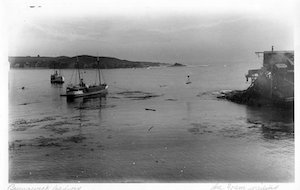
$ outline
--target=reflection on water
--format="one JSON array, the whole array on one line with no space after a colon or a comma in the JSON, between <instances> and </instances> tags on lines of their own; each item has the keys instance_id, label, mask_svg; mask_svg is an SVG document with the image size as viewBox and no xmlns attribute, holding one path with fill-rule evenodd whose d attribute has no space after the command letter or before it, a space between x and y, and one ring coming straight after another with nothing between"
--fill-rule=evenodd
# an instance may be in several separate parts
<instances>
[{"instance_id":1,"label":"reflection on water","mask_svg":"<svg viewBox=\"0 0 300 190\"><path fill-rule=\"evenodd\" d=\"M270 122L278 122L293 123L294 121L294 111L292 108L290 109L274 107L270 106L262 107L255 107L247 106L246 112L247 114L247 118L251 119L249 120L257 121L255 120L261 121L265 123Z\"/></svg>"},{"instance_id":2,"label":"reflection on water","mask_svg":"<svg viewBox=\"0 0 300 190\"><path fill-rule=\"evenodd\" d=\"M54 88L63 88L64 85L61 83L51 83L51 87Z\"/></svg>"},{"instance_id":3,"label":"reflection on water","mask_svg":"<svg viewBox=\"0 0 300 190\"><path fill-rule=\"evenodd\" d=\"M100 111L101 107L102 107L106 105L106 96L101 96L95 95L93 96L84 97L74 98L65 98L67 103L68 108L73 109L73 108L80 109L90 109L94 108L95 109L99 109Z\"/></svg>"},{"instance_id":4,"label":"reflection on water","mask_svg":"<svg viewBox=\"0 0 300 190\"><path fill-rule=\"evenodd\" d=\"M191 102L187 101L189 102L186 102L187 118L189 120L191 117L191 110L192 112L191 106Z\"/></svg>"},{"instance_id":5,"label":"reflection on water","mask_svg":"<svg viewBox=\"0 0 300 190\"><path fill-rule=\"evenodd\" d=\"M292 108L290 109L274 107L271 106L267 107L252 107L248 106L246 110L247 118L248 123L254 124L253 129L256 125L261 131L262 135L265 139L278 139L276 140L285 139L292 139L293 141L294 135L294 112Z\"/></svg>"}]
</instances>

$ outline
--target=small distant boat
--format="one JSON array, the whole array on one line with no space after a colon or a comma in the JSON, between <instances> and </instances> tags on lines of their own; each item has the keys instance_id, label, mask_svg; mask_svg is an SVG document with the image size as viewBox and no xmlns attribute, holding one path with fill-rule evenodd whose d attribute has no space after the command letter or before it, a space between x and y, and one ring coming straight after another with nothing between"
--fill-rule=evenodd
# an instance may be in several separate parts
<instances>
[{"instance_id":1,"label":"small distant boat","mask_svg":"<svg viewBox=\"0 0 300 190\"><path fill-rule=\"evenodd\" d=\"M187 74L187 80L186 84L190 84L191 83L190 78L189 74L188 76Z\"/></svg>"},{"instance_id":2,"label":"small distant boat","mask_svg":"<svg viewBox=\"0 0 300 190\"><path fill-rule=\"evenodd\" d=\"M61 73L60 66L59 64L59 68L57 71L56 67L57 63L53 63L54 72L55 73L51 74L50 78L50 82L53 83L60 84L64 83L64 78Z\"/></svg>"},{"instance_id":3,"label":"small distant boat","mask_svg":"<svg viewBox=\"0 0 300 190\"><path fill-rule=\"evenodd\" d=\"M54 74L51 75L50 79L51 83L55 83L60 84L64 83L64 78L61 74L57 72L57 69Z\"/></svg>"},{"instance_id":4,"label":"small distant boat","mask_svg":"<svg viewBox=\"0 0 300 190\"><path fill-rule=\"evenodd\" d=\"M106 95L108 92L108 85L104 83L102 83L101 78L99 64L99 56L97 59L98 66L97 70L98 70L99 84L87 85L84 81L80 74L79 64L78 57L77 60L77 69L79 80L79 84L74 85L72 84L69 85L66 89L66 94L63 96L66 96L68 98L74 98L91 96L100 95Z\"/></svg>"}]
</instances>

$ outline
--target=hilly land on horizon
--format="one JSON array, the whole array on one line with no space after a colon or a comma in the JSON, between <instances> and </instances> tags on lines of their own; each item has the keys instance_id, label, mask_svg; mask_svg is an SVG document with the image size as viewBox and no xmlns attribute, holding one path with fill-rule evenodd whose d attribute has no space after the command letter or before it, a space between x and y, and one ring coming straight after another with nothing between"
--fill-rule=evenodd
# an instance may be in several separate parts
<instances>
[{"instance_id":1,"label":"hilly land on horizon","mask_svg":"<svg viewBox=\"0 0 300 190\"><path fill-rule=\"evenodd\" d=\"M77 58L78 58L80 68L97 68L97 57L88 55L81 55L79 56L69 57L65 56L53 57L49 57L35 56L37 57L29 56L9 56L8 59L11 68L59 68L63 69L68 68L76 68ZM166 63L155 62L135 61L121 60L121 59L110 57L99 57L99 67L102 69L125 68L141 68L145 67L164 66L169 66L172 64Z\"/></svg>"}]
</instances>

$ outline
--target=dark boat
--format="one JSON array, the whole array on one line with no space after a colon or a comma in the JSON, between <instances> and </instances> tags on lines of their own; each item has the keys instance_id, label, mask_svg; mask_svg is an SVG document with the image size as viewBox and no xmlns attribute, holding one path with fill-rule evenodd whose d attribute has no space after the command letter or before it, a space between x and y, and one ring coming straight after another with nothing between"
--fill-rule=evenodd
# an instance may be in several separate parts
<instances>
[{"instance_id":1,"label":"dark boat","mask_svg":"<svg viewBox=\"0 0 300 190\"><path fill-rule=\"evenodd\" d=\"M50 78L50 82L53 83L60 84L64 83L64 77L62 76L60 68L59 68L58 72L55 68L55 63L54 65L54 72L55 73L51 74Z\"/></svg>"},{"instance_id":2,"label":"dark boat","mask_svg":"<svg viewBox=\"0 0 300 190\"><path fill-rule=\"evenodd\" d=\"M64 77L57 73L59 72L55 71L55 73L51 75L50 79L51 83L56 83L60 84L64 83Z\"/></svg>"},{"instance_id":3,"label":"dark boat","mask_svg":"<svg viewBox=\"0 0 300 190\"><path fill-rule=\"evenodd\" d=\"M103 96L107 94L108 92L108 85L104 83L101 82L101 78L99 66L99 58L97 58L98 68L99 84L91 85L86 85L84 81L80 74L79 64L78 57L77 60L77 70L80 83L75 85L71 84L66 88L66 94L63 96L66 96L68 98L76 98L80 97L97 96L95 95Z\"/></svg>"}]
</instances>

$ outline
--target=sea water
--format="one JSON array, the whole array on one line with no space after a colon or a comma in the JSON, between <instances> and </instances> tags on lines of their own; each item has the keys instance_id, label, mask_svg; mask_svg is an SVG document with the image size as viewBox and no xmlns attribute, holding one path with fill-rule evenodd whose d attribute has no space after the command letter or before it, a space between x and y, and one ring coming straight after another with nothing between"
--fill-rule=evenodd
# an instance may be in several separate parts
<instances>
[{"instance_id":1,"label":"sea water","mask_svg":"<svg viewBox=\"0 0 300 190\"><path fill-rule=\"evenodd\" d=\"M245 89L249 86L244 77L247 70L246 65L199 65L183 67L166 67L115 69L101 70L102 77L109 86L107 97L81 98L70 101L60 95L65 93L66 86L77 78L73 69L61 70L66 82L62 85L50 84L51 69L10 69L9 77L9 182L151 182L294 182L294 121L293 110L268 106L254 107L238 104L217 98L218 93L223 90ZM88 69L81 71L87 84L97 83L98 78L96 70ZM191 82L186 85L188 74Z\"/></svg>"}]
</instances>

